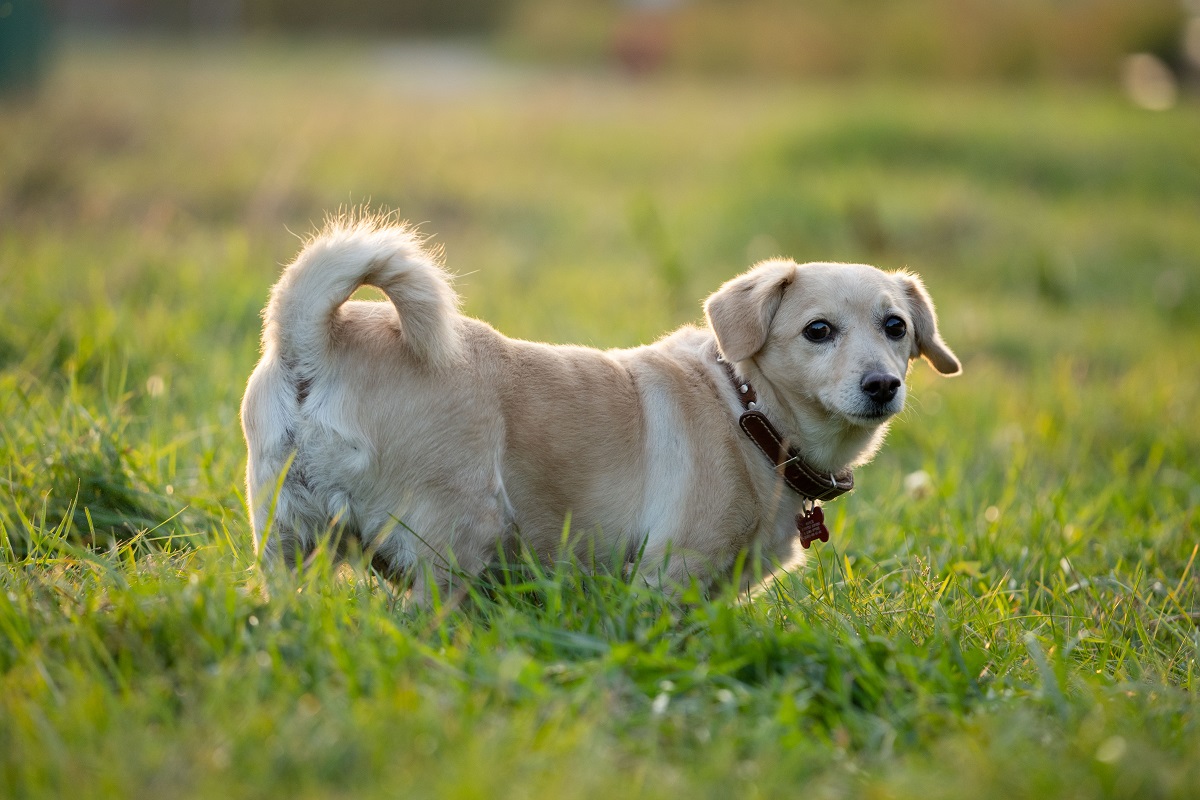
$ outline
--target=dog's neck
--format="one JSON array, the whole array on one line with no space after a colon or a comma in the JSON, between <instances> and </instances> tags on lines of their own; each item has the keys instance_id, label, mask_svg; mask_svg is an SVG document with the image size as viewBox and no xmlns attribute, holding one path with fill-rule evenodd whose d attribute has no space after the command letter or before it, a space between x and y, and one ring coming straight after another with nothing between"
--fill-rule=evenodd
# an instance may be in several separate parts
<instances>
[{"instance_id":1,"label":"dog's neck","mask_svg":"<svg viewBox=\"0 0 1200 800\"><path fill-rule=\"evenodd\" d=\"M794 445L805 461L818 471L834 473L859 466L869 461L882 445L889 425L885 422L871 429L853 425L802 399L790 399L787 393L778 391L775 386L751 359L729 365L739 378L750 383L757 394L756 408L767 415L785 438Z\"/></svg>"},{"instance_id":2,"label":"dog's neck","mask_svg":"<svg viewBox=\"0 0 1200 800\"><path fill-rule=\"evenodd\" d=\"M783 435L763 411L757 393L749 380L738 376L737 371L718 354L717 360L723 367L738 396L742 409L738 421L739 427L767 458L788 487L806 500L813 501L833 499L854 488L853 474L848 470L822 470L813 467L800 450L795 447L796 440ZM826 538L828 533L820 526Z\"/></svg>"}]
</instances>

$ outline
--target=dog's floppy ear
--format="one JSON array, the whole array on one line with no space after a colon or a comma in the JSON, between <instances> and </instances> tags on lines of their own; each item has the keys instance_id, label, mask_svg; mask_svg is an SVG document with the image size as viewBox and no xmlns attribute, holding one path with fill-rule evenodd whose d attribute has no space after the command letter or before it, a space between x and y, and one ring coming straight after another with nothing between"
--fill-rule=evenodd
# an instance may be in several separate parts
<instances>
[{"instance_id":1,"label":"dog's floppy ear","mask_svg":"<svg viewBox=\"0 0 1200 800\"><path fill-rule=\"evenodd\" d=\"M779 307L785 288L794 281L797 265L790 261L769 261L758 265L747 272L728 281L706 300L704 307L707 320L715 335L721 354L730 362L742 361L755 355L765 344L771 323Z\"/></svg>"},{"instance_id":2,"label":"dog's floppy ear","mask_svg":"<svg viewBox=\"0 0 1200 800\"><path fill-rule=\"evenodd\" d=\"M908 272L899 272L896 276L909 302L909 308L913 318L914 336L912 358L923 356L940 373L948 376L960 374L961 365L958 359L942 339L939 334L933 302L919 277Z\"/></svg>"}]
</instances>

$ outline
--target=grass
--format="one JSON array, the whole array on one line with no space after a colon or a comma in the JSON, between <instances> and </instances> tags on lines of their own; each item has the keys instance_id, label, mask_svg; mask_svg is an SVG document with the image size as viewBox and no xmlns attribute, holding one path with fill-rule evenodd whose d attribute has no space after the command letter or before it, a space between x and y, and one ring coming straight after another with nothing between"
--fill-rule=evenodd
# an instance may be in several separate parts
<instances>
[{"instance_id":1,"label":"grass","mask_svg":"<svg viewBox=\"0 0 1200 800\"><path fill-rule=\"evenodd\" d=\"M1037 88L620 80L602 75L465 69L451 82L412 70L403 52L368 46L71 41L39 98L0 106L0 583L0 794L7 796L617 796L1116 797L1193 797L1200 782L1198 511L1200 314L1200 109L1191 101L1166 114L1139 113L1108 87L1045 85ZM267 579L255 572L239 484L244 461L236 404L257 352L258 313L279 267L326 210L366 200L426 223L461 278L467 310L513 335L618 347L643 342L698 314L698 299L759 256L860 260L921 271L940 306L944 335L965 361L964 377L942 382L921 366L912 375L914 401L854 494L829 506L833 535L807 568L751 601L726 596L668 599L570 565L519 565L478 585L466 605L414 613L369 573L317 560L296 576ZM906 475L927 473L925 488L906 490Z\"/></svg>"}]
</instances>

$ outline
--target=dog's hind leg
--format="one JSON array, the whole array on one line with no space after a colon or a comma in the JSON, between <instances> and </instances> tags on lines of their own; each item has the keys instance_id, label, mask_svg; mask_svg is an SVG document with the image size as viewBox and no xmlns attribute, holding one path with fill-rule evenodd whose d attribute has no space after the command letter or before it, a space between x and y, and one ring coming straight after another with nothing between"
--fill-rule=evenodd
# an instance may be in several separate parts
<instances>
[{"instance_id":1,"label":"dog's hind leg","mask_svg":"<svg viewBox=\"0 0 1200 800\"><path fill-rule=\"evenodd\" d=\"M497 557L499 544L505 535L506 526L501 499L494 495L478 499L467 508L457 507L449 515L443 506L435 510L431 504L421 508L411 508L401 517L393 517L394 524L389 532L378 537L368 545L373 557L372 563L380 572L393 578L401 575L410 585L410 601L421 607L429 607L436 599L440 602L455 602L465 595L470 582L479 576Z\"/></svg>"}]
</instances>

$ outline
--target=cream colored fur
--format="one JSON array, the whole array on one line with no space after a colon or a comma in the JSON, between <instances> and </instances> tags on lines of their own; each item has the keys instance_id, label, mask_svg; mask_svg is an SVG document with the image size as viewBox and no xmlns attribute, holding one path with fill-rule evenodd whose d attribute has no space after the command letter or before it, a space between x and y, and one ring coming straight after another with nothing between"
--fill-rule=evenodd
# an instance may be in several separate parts
<instances>
[{"instance_id":1,"label":"cream colored fur","mask_svg":"<svg viewBox=\"0 0 1200 800\"><path fill-rule=\"evenodd\" d=\"M544 559L562 553L564 522L570 520L569 548L582 557L639 565L642 578L668 586L729 579L740 552L747 552L746 587L799 560L794 518L802 499L784 488L768 460L736 426L741 407L717 355L722 352L757 389L760 407L812 465L832 472L868 461L881 443L889 418L903 407L904 389L885 408L864 399L863 376L875 369L905 377L910 360L924 355L941 373L957 374L960 364L939 336L933 306L918 277L856 265L765 262L726 283L706 301L707 328L686 326L648 346L609 351L515 340L459 313L449 277L411 229L372 221L335 223L306 246L273 289L265 314L262 357L249 382L241 413L249 450L248 497L256 545L267 562L306 557L331 531L356 540L390 576L412 583L416 600L427 600L434 583L441 592L523 546ZM812 342L803 333L813 320L825 320L838 331L829 341ZM348 301L364 283L380 288L392 302ZM880 326L892 314L908 324L908 336L893 341Z\"/></svg>"}]
</instances>

